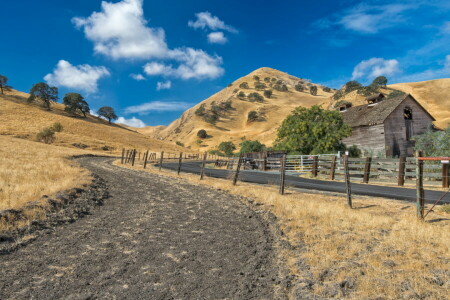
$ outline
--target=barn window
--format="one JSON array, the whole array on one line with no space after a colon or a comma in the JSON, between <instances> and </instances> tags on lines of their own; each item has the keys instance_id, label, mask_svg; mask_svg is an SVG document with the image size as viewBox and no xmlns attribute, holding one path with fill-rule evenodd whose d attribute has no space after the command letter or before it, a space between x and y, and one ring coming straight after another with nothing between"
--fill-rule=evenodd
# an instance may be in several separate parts
<instances>
[{"instance_id":1,"label":"barn window","mask_svg":"<svg viewBox=\"0 0 450 300\"><path fill-rule=\"evenodd\" d=\"M412 109L408 107L405 107L404 112L405 125L406 135L406 139L408 142L411 138L413 134L412 127L412 120L413 116L412 113Z\"/></svg>"}]
</instances>

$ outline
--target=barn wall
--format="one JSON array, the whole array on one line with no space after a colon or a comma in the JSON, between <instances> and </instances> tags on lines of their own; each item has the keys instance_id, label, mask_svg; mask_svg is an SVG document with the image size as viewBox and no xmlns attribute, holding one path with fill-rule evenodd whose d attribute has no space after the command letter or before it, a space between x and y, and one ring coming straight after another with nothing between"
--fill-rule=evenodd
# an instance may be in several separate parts
<instances>
[{"instance_id":1,"label":"barn wall","mask_svg":"<svg viewBox=\"0 0 450 300\"><path fill-rule=\"evenodd\" d=\"M413 156L414 141L406 141L406 123L404 117L404 110L406 106L412 109L412 136L424 133L432 123L433 121L423 108L418 103L408 96L391 114L385 121L384 125L386 149L386 155L390 157L397 156Z\"/></svg>"},{"instance_id":2,"label":"barn wall","mask_svg":"<svg viewBox=\"0 0 450 300\"><path fill-rule=\"evenodd\" d=\"M363 151L363 155L368 156L379 156L384 157L385 153L385 147L384 124L369 126L364 126L356 127L352 128L352 134L350 137L343 139L344 144L348 146L356 145L360 149Z\"/></svg>"}]
</instances>

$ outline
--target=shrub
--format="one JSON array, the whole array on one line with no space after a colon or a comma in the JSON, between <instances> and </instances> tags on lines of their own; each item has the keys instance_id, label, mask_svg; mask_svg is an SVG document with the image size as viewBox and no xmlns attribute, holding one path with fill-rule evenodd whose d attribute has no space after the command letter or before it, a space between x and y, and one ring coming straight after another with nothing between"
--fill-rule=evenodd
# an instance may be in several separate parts
<instances>
[{"instance_id":1,"label":"shrub","mask_svg":"<svg viewBox=\"0 0 450 300\"><path fill-rule=\"evenodd\" d=\"M279 80L278 79L277 84L282 85L284 83L283 80Z\"/></svg>"},{"instance_id":2,"label":"shrub","mask_svg":"<svg viewBox=\"0 0 450 300\"><path fill-rule=\"evenodd\" d=\"M253 78L255 81L260 81L260 77L256 75L254 75Z\"/></svg>"},{"instance_id":3,"label":"shrub","mask_svg":"<svg viewBox=\"0 0 450 300\"><path fill-rule=\"evenodd\" d=\"M266 83L270 83L270 77L265 77L264 80Z\"/></svg>"},{"instance_id":4,"label":"shrub","mask_svg":"<svg viewBox=\"0 0 450 300\"><path fill-rule=\"evenodd\" d=\"M50 128L45 128L36 135L36 137L37 141L47 143L45 144L50 144L54 142L56 138L55 137L55 132L52 128L48 127Z\"/></svg>"},{"instance_id":5,"label":"shrub","mask_svg":"<svg viewBox=\"0 0 450 300\"><path fill-rule=\"evenodd\" d=\"M294 87L296 91L302 92L306 89L305 88L302 84L296 84L298 85L294 85L296 86Z\"/></svg>"},{"instance_id":6,"label":"shrub","mask_svg":"<svg viewBox=\"0 0 450 300\"><path fill-rule=\"evenodd\" d=\"M241 143L240 144L241 150L240 148L240 153L246 153L257 152L261 152L266 150L266 146L258 141L257 140L253 141L246 140Z\"/></svg>"},{"instance_id":7,"label":"shrub","mask_svg":"<svg viewBox=\"0 0 450 300\"><path fill-rule=\"evenodd\" d=\"M196 143L198 145L200 145L204 142L201 140L197 140Z\"/></svg>"},{"instance_id":8,"label":"shrub","mask_svg":"<svg viewBox=\"0 0 450 300\"><path fill-rule=\"evenodd\" d=\"M264 96L267 98L271 98L272 94L273 94L272 90L265 90L264 92Z\"/></svg>"},{"instance_id":9,"label":"shrub","mask_svg":"<svg viewBox=\"0 0 450 300\"><path fill-rule=\"evenodd\" d=\"M250 111L248 114L248 122L253 122L258 120L259 118L259 116L257 112L255 111Z\"/></svg>"},{"instance_id":10,"label":"shrub","mask_svg":"<svg viewBox=\"0 0 450 300\"><path fill-rule=\"evenodd\" d=\"M327 93L331 92L331 88L327 87L323 87L323 91L325 92L329 92Z\"/></svg>"},{"instance_id":11,"label":"shrub","mask_svg":"<svg viewBox=\"0 0 450 300\"><path fill-rule=\"evenodd\" d=\"M248 96L249 101L254 102L263 102L264 100L263 95L262 97L259 93L255 92L252 92L254 93L250 93Z\"/></svg>"},{"instance_id":12,"label":"shrub","mask_svg":"<svg viewBox=\"0 0 450 300\"><path fill-rule=\"evenodd\" d=\"M311 86L310 89L310 94L316 96L317 94L318 89L317 86Z\"/></svg>"},{"instance_id":13,"label":"shrub","mask_svg":"<svg viewBox=\"0 0 450 300\"><path fill-rule=\"evenodd\" d=\"M345 85L345 93L349 93L355 90L358 90L362 88L363 86L358 82L353 80L348 82Z\"/></svg>"},{"instance_id":14,"label":"shrub","mask_svg":"<svg viewBox=\"0 0 450 300\"><path fill-rule=\"evenodd\" d=\"M284 84L280 84L278 83L274 85L273 88L274 89L278 91L284 92L288 91L288 89L286 85Z\"/></svg>"},{"instance_id":15,"label":"shrub","mask_svg":"<svg viewBox=\"0 0 450 300\"><path fill-rule=\"evenodd\" d=\"M244 100L246 96L244 92L242 92L242 91L238 93L237 97L242 100L243 98Z\"/></svg>"},{"instance_id":16,"label":"shrub","mask_svg":"<svg viewBox=\"0 0 450 300\"><path fill-rule=\"evenodd\" d=\"M55 132L61 132L63 129L63 125L60 123L59 122L55 122L50 128Z\"/></svg>"},{"instance_id":17,"label":"shrub","mask_svg":"<svg viewBox=\"0 0 450 300\"><path fill-rule=\"evenodd\" d=\"M237 93L239 90L240 89L235 89L234 88L233 93Z\"/></svg>"},{"instance_id":18,"label":"shrub","mask_svg":"<svg viewBox=\"0 0 450 300\"><path fill-rule=\"evenodd\" d=\"M242 82L239 86L239 88L245 89L249 89L249 86L247 82Z\"/></svg>"},{"instance_id":19,"label":"shrub","mask_svg":"<svg viewBox=\"0 0 450 300\"><path fill-rule=\"evenodd\" d=\"M425 156L448 156L449 151L450 147L450 127L442 131L436 131L432 126L424 133L420 135L415 136L411 139L415 141L415 147L414 145L415 150L423 150Z\"/></svg>"},{"instance_id":20,"label":"shrub","mask_svg":"<svg viewBox=\"0 0 450 300\"><path fill-rule=\"evenodd\" d=\"M221 107L224 108L222 109L226 111L232 109L232 102L231 100L227 100L223 102L221 102Z\"/></svg>"},{"instance_id":21,"label":"shrub","mask_svg":"<svg viewBox=\"0 0 450 300\"><path fill-rule=\"evenodd\" d=\"M217 115L219 114L221 110L222 110L220 106L215 103L215 101L211 102L211 112Z\"/></svg>"},{"instance_id":22,"label":"shrub","mask_svg":"<svg viewBox=\"0 0 450 300\"><path fill-rule=\"evenodd\" d=\"M229 156L233 155L233 151L236 150L236 146L230 141L226 142L221 142L218 147L219 150L225 153L225 155Z\"/></svg>"},{"instance_id":23,"label":"shrub","mask_svg":"<svg viewBox=\"0 0 450 300\"><path fill-rule=\"evenodd\" d=\"M197 136L200 138L207 138L207 134L206 130L202 129L197 132Z\"/></svg>"},{"instance_id":24,"label":"shrub","mask_svg":"<svg viewBox=\"0 0 450 300\"><path fill-rule=\"evenodd\" d=\"M342 90L338 90L333 96L333 99L336 100L337 100L343 97L344 96L344 92Z\"/></svg>"},{"instance_id":25,"label":"shrub","mask_svg":"<svg viewBox=\"0 0 450 300\"><path fill-rule=\"evenodd\" d=\"M271 80L272 82L276 82L278 80L276 78L272 78Z\"/></svg>"},{"instance_id":26,"label":"shrub","mask_svg":"<svg viewBox=\"0 0 450 300\"><path fill-rule=\"evenodd\" d=\"M349 147L345 150L349 152L348 156L353 158L357 158L361 157L362 152L361 151L356 145L353 145Z\"/></svg>"},{"instance_id":27,"label":"shrub","mask_svg":"<svg viewBox=\"0 0 450 300\"><path fill-rule=\"evenodd\" d=\"M201 104L199 108L195 111L195 114L198 116L204 116L206 112L205 105L206 104Z\"/></svg>"},{"instance_id":28,"label":"shrub","mask_svg":"<svg viewBox=\"0 0 450 300\"><path fill-rule=\"evenodd\" d=\"M110 146L104 145L106 146L101 147L101 150L106 151L112 151L114 148Z\"/></svg>"},{"instance_id":29,"label":"shrub","mask_svg":"<svg viewBox=\"0 0 450 300\"><path fill-rule=\"evenodd\" d=\"M182 142L178 141L176 141L176 145L183 147L184 147L184 144Z\"/></svg>"},{"instance_id":30,"label":"shrub","mask_svg":"<svg viewBox=\"0 0 450 300\"><path fill-rule=\"evenodd\" d=\"M267 87L266 86L265 84L260 82L256 82L255 85L254 84L256 90L263 90Z\"/></svg>"},{"instance_id":31,"label":"shrub","mask_svg":"<svg viewBox=\"0 0 450 300\"><path fill-rule=\"evenodd\" d=\"M401 96L405 95L405 93L399 90L395 90L391 92L386 98L386 99L390 99Z\"/></svg>"},{"instance_id":32,"label":"shrub","mask_svg":"<svg viewBox=\"0 0 450 300\"><path fill-rule=\"evenodd\" d=\"M204 121L208 122L206 123L215 124L217 122L218 118L219 117L215 114L205 114L203 117Z\"/></svg>"}]
</instances>

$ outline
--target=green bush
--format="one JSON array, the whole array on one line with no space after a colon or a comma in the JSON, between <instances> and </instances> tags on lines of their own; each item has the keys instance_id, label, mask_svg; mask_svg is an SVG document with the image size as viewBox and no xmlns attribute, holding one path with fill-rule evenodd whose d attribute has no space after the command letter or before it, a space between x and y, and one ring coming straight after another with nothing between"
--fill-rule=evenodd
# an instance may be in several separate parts
<instances>
[{"instance_id":1,"label":"green bush","mask_svg":"<svg viewBox=\"0 0 450 300\"><path fill-rule=\"evenodd\" d=\"M229 156L233 155L233 151L236 150L236 146L230 141L226 142L221 142L218 147L219 150L225 153L225 155Z\"/></svg>"},{"instance_id":2,"label":"green bush","mask_svg":"<svg viewBox=\"0 0 450 300\"><path fill-rule=\"evenodd\" d=\"M284 83L283 80L279 80L278 79L277 84L282 85Z\"/></svg>"},{"instance_id":3,"label":"green bush","mask_svg":"<svg viewBox=\"0 0 450 300\"><path fill-rule=\"evenodd\" d=\"M272 83L273 82L276 82L278 80L275 78L271 78Z\"/></svg>"},{"instance_id":4,"label":"green bush","mask_svg":"<svg viewBox=\"0 0 450 300\"><path fill-rule=\"evenodd\" d=\"M325 92L329 92L327 93L331 92L331 88L327 87L323 87L323 91Z\"/></svg>"},{"instance_id":5,"label":"green bush","mask_svg":"<svg viewBox=\"0 0 450 300\"><path fill-rule=\"evenodd\" d=\"M258 120L259 118L259 116L257 112L255 111L250 111L248 114L248 122L253 122Z\"/></svg>"},{"instance_id":6,"label":"green bush","mask_svg":"<svg viewBox=\"0 0 450 300\"><path fill-rule=\"evenodd\" d=\"M274 89L281 92L287 92L288 90L287 86L284 84L280 84L278 83L274 85L273 88Z\"/></svg>"},{"instance_id":7,"label":"green bush","mask_svg":"<svg viewBox=\"0 0 450 300\"><path fill-rule=\"evenodd\" d=\"M208 122L206 123L215 124L217 122L218 118L218 116L217 115L212 113L208 113L203 116L204 121Z\"/></svg>"},{"instance_id":8,"label":"green bush","mask_svg":"<svg viewBox=\"0 0 450 300\"><path fill-rule=\"evenodd\" d=\"M36 137L37 141L47 143L45 144L50 144L54 142L56 138L55 136L55 132L52 128L48 127L50 128L45 128L36 135Z\"/></svg>"},{"instance_id":9,"label":"green bush","mask_svg":"<svg viewBox=\"0 0 450 300\"><path fill-rule=\"evenodd\" d=\"M391 99L397 97L406 95L405 94L405 93L399 90L395 90L391 92L386 98L387 99Z\"/></svg>"},{"instance_id":10,"label":"green bush","mask_svg":"<svg viewBox=\"0 0 450 300\"><path fill-rule=\"evenodd\" d=\"M333 99L336 100L337 100L343 97L344 96L344 92L342 90L338 90L333 96Z\"/></svg>"},{"instance_id":11,"label":"green bush","mask_svg":"<svg viewBox=\"0 0 450 300\"><path fill-rule=\"evenodd\" d=\"M345 93L349 93L355 90L358 90L362 88L363 86L358 82L353 80L348 82L345 85Z\"/></svg>"},{"instance_id":12,"label":"green bush","mask_svg":"<svg viewBox=\"0 0 450 300\"><path fill-rule=\"evenodd\" d=\"M261 152L266 150L266 146L258 141L257 140L253 141L246 140L241 143L240 144L240 153L246 153L257 152Z\"/></svg>"},{"instance_id":13,"label":"green bush","mask_svg":"<svg viewBox=\"0 0 450 300\"><path fill-rule=\"evenodd\" d=\"M362 153L362 151L355 145L353 145L349 147L345 150L349 152L349 157L353 158L357 158L361 157Z\"/></svg>"},{"instance_id":14,"label":"green bush","mask_svg":"<svg viewBox=\"0 0 450 300\"><path fill-rule=\"evenodd\" d=\"M207 134L206 130L202 129L197 132L197 136L200 138L207 138L208 135Z\"/></svg>"},{"instance_id":15,"label":"green bush","mask_svg":"<svg viewBox=\"0 0 450 300\"><path fill-rule=\"evenodd\" d=\"M248 100L252 102L263 102L264 100L263 96L262 96L258 93L257 92L253 92L248 95Z\"/></svg>"},{"instance_id":16,"label":"green bush","mask_svg":"<svg viewBox=\"0 0 450 300\"><path fill-rule=\"evenodd\" d=\"M267 87L266 86L264 83L260 82L255 82L255 86L254 84L256 90L263 90Z\"/></svg>"},{"instance_id":17,"label":"green bush","mask_svg":"<svg viewBox=\"0 0 450 300\"><path fill-rule=\"evenodd\" d=\"M318 89L317 86L311 86L310 89L310 94L316 96L317 94Z\"/></svg>"},{"instance_id":18,"label":"green bush","mask_svg":"<svg viewBox=\"0 0 450 300\"><path fill-rule=\"evenodd\" d=\"M302 92L306 89L305 88L302 84L296 84L298 85L294 85L296 86L294 87L296 91Z\"/></svg>"},{"instance_id":19,"label":"green bush","mask_svg":"<svg viewBox=\"0 0 450 300\"><path fill-rule=\"evenodd\" d=\"M237 97L242 100L243 98L244 100L246 96L244 92L242 92L242 91L238 93Z\"/></svg>"},{"instance_id":20,"label":"green bush","mask_svg":"<svg viewBox=\"0 0 450 300\"><path fill-rule=\"evenodd\" d=\"M183 147L184 147L184 144L182 142L178 141L176 141L176 145Z\"/></svg>"},{"instance_id":21,"label":"green bush","mask_svg":"<svg viewBox=\"0 0 450 300\"><path fill-rule=\"evenodd\" d=\"M260 77L256 75L254 75L253 78L255 81L260 81Z\"/></svg>"},{"instance_id":22,"label":"green bush","mask_svg":"<svg viewBox=\"0 0 450 300\"><path fill-rule=\"evenodd\" d=\"M264 92L264 96L267 98L271 98L272 94L273 94L272 90L265 90Z\"/></svg>"},{"instance_id":23,"label":"green bush","mask_svg":"<svg viewBox=\"0 0 450 300\"><path fill-rule=\"evenodd\" d=\"M205 105L206 104L201 104L199 108L195 111L195 114L198 116L204 116L206 112Z\"/></svg>"},{"instance_id":24,"label":"green bush","mask_svg":"<svg viewBox=\"0 0 450 300\"><path fill-rule=\"evenodd\" d=\"M242 82L239 86L239 88L245 89L249 89L249 86L247 82Z\"/></svg>"},{"instance_id":25,"label":"green bush","mask_svg":"<svg viewBox=\"0 0 450 300\"><path fill-rule=\"evenodd\" d=\"M450 127L442 131L435 131L434 127L430 127L426 132L420 135L415 136L411 139L415 141L415 150L422 150L425 157L426 156L449 156L450 150Z\"/></svg>"},{"instance_id":26,"label":"green bush","mask_svg":"<svg viewBox=\"0 0 450 300\"><path fill-rule=\"evenodd\" d=\"M61 124L62 123L56 122L50 127L53 131L57 132L61 132L63 129L63 125Z\"/></svg>"},{"instance_id":27,"label":"green bush","mask_svg":"<svg viewBox=\"0 0 450 300\"><path fill-rule=\"evenodd\" d=\"M266 83L270 83L270 77L265 77L264 80Z\"/></svg>"},{"instance_id":28,"label":"green bush","mask_svg":"<svg viewBox=\"0 0 450 300\"><path fill-rule=\"evenodd\" d=\"M204 142L201 140L197 140L196 143L198 145L200 145Z\"/></svg>"}]
</instances>

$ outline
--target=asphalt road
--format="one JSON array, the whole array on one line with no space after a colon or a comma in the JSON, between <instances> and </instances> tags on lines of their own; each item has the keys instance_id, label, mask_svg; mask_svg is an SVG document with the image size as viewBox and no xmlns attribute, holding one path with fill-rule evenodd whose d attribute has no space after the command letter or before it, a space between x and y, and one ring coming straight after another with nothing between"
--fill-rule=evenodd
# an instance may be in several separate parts
<instances>
[{"instance_id":1,"label":"asphalt road","mask_svg":"<svg viewBox=\"0 0 450 300\"><path fill-rule=\"evenodd\" d=\"M416 190L414 189L392 187L352 183L351 186L352 194L386 198L391 199L416 202ZM295 176L286 175L285 184L290 187L340 193L346 193L346 188L345 183L341 182L320 180L303 178ZM279 180L279 175L265 172L249 170L241 170L239 177L239 181L261 184L278 184ZM183 162L181 171L189 173L200 174L201 166L201 162ZM231 170L213 169L205 168L205 175L210 177L221 178L229 178ZM435 203L445 192L439 191L425 190L425 203ZM178 169L178 163L163 163L163 168L174 170ZM450 204L450 192L441 200L440 204Z\"/></svg>"}]
</instances>

